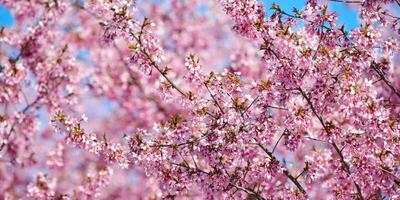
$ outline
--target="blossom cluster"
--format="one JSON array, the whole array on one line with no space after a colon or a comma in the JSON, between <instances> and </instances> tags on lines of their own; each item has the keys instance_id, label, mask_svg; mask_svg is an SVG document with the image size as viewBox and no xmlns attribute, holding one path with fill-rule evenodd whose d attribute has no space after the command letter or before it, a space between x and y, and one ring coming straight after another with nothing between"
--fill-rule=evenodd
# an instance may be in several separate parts
<instances>
[{"instance_id":1,"label":"blossom cluster","mask_svg":"<svg viewBox=\"0 0 400 200\"><path fill-rule=\"evenodd\" d=\"M9 9L16 20L12 27L0 27L0 199L398 199L400 192L400 72L398 67L400 47L399 17L392 7L400 7L398 0L377 0L335 1L308 0L302 9L287 11L274 3L269 7L256 0L201 0L137 1L127 0L105 1L13 1L5 0L0 3ZM329 9L332 3L349 4L359 16L360 26L350 29L337 22L339 15Z\"/></svg>"}]
</instances>

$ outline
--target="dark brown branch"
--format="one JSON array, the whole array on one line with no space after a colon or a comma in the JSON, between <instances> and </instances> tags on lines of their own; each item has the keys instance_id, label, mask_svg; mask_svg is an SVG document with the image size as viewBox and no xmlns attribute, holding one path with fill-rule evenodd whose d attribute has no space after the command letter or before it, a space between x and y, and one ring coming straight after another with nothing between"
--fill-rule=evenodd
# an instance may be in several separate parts
<instances>
[{"instance_id":1,"label":"dark brown branch","mask_svg":"<svg viewBox=\"0 0 400 200\"><path fill-rule=\"evenodd\" d=\"M246 193L252 197L253 197L258 200L264 200L266 199L252 189L250 188L245 188L241 186L239 186L231 182L230 181L229 185L236 188L237 189L242 191Z\"/></svg>"},{"instance_id":2,"label":"dark brown branch","mask_svg":"<svg viewBox=\"0 0 400 200\"><path fill-rule=\"evenodd\" d=\"M362 4L362 2L361 1L349 0L330 0L328 1L335 2L343 3L354 4Z\"/></svg>"},{"instance_id":3,"label":"dark brown branch","mask_svg":"<svg viewBox=\"0 0 400 200\"><path fill-rule=\"evenodd\" d=\"M29 103L25 94L21 88L21 91L25 100L27 104L20 113L25 114L34 106L44 97L40 95L45 95L49 93L49 90L52 90L58 87L58 86L61 82L63 80L62 78L60 82L56 82L56 84L54 87L54 88L48 90L41 94L39 94L33 102ZM13 59L10 58L10 62L14 62L15 63L20 59L22 58L22 54L25 48L26 48L24 44L23 47L22 46L21 51L17 57ZM17 123L15 120L11 126L10 130L6 136L7 137L3 140L8 140L14 130ZM60 56L59 54L58 61L63 56L67 49L67 45L66 47L65 45ZM4 141L0 146L0 153L6 145L6 144Z\"/></svg>"},{"instance_id":4,"label":"dark brown branch","mask_svg":"<svg viewBox=\"0 0 400 200\"><path fill-rule=\"evenodd\" d=\"M311 101L311 100L304 91L300 88L298 88L298 89L303 97L305 98L311 109L314 114L318 119L326 132L330 134L330 132L327 126L326 126L324 121L323 120L323 119L317 112Z\"/></svg>"},{"instance_id":5,"label":"dark brown branch","mask_svg":"<svg viewBox=\"0 0 400 200\"><path fill-rule=\"evenodd\" d=\"M311 101L311 100L308 96L305 91L304 91L300 88L298 88L301 94L306 100L315 116L317 117L323 127L323 128L328 135L331 135L331 131L330 130L326 125L323 119L317 112ZM345 171L349 176L351 173L349 164L345 161L342 152L336 144L337 143L333 142L330 144L332 145L339 156L341 162L344 168ZM354 181L354 184L356 188L359 198L362 200L364 199L362 195L361 189L358 184Z\"/></svg>"},{"instance_id":6,"label":"dark brown branch","mask_svg":"<svg viewBox=\"0 0 400 200\"><path fill-rule=\"evenodd\" d=\"M284 172L285 176L289 178L296 186L300 191L302 194L306 194L306 192L305 190L295 177L286 169L282 172ZM254 140L255 140L257 145L273 160L277 160L275 156L274 156L272 152L271 152L260 144L255 137Z\"/></svg>"},{"instance_id":7,"label":"dark brown branch","mask_svg":"<svg viewBox=\"0 0 400 200\"><path fill-rule=\"evenodd\" d=\"M41 98L39 97L37 97L33 102L28 104L21 112L23 114L24 114L29 111L29 109L33 107ZM10 138L11 134L14 130L17 123L16 122L15 120L11 126L10 130L7 135L5 139L6 140L8 140ZM0 152L2 151L6 144L6 142L3 142L0 147Z\"/></svg>"},{"instance_id":8,"label":"dark brown branch","mask_svg":"<svg viewBox=\"0 0 400 200\"><path fill-rule=\"evenodd\" d=\"M206 82L203 82L210 95L217 106L223 115L224 113L224 112L222 108L216 99L215 96L211 91L208 86Z\"/></svg>"},{"instance_id":9,"label":"dark brown branch","mask_svg":"<svg viewBox=\"0 0 400 200\"><path fill-rule=\"evenodd\" d=\"M191 145L195 143L200 141L202 139L206 137L212 133L214 132L209 131L209 133L205 134L199 138L191 139L190 139L187 141L176 144L161 144L151 145L148 147L155 148L174 148L187 145Z\"/></svg>"},{"instance_id":10,"label":"dark brown branch","mask_svg":"<svg viewBox=\"0 0 400 200\"><path fill-rule=\"evenodd\" d=\"M265 107L270 108L271 108L275 109L288 111L290 109L284 108L283 108L275 106L268 105Z\"/></svg>"},{"instance_id":11,"label":"dark brown branch","mask_svg":"<svg viewBox=\"0 0 400 200\"><path fill-rule=\"evenodd\" d=\"M253 197L258 200L264 200L266 199L259 194L250 188L246 188L238 185L232 182L229 182L229 185L236 188L237 189L246 193L252 197ZM209 175L210 175L210 173L200 169L196 167L197 168L193 168L186 164L181 164L170 162L170 164L175 166L187 169L187 170L199 173L203 173Z\"/></svg>"},{"instance_id":12,"label":"dark brown branch","mask_svg":"<svg viewBox=\"0 0 400 200\"><path fill-rule=\"evenodd\" d=\"M193 171L199 173L203 173L209 175L209 172L207 172L198 168L193 168L187 165L180 164L171 162L169 162L170 164L176 166L187 169L188 170Z\"/></svg>"},{"instance_id":13,"label":"dark brown branch","mask_svg":"<svg viewBox=\"0 0 400 200\"><path fill-rule=\"evenodd\" d=\"M350 168L348 164L348 163L345 162L344 157L341 150L338 147L334 141L332 144L332 146L333 146L335 150L338 154L340 158L341 162L342 163L344 168L348 175L349 173L350 175Z\"/></svg>"},{"instance_id":14,"label":"dark brown branch","mask_svg":"<svg viewBox=\"0 0 400 200\"><path fill-rule=\"evenodd\" d=\"M285 135L288 130L286 128L281 135L276 143L273 148L272 153L273 154L280 141L284 135Z\"/></svg>"},{"instance_id":15,"label":"dark brown branch","mask_svg":"<svg viewBox=\"0 0 400 200\"><path fill-rule=\"evenodd\" d=\"M378 66L377 63L373 62L371 64L371 68L377 73L381 80L385 81L384 82L392 91L394 93L400 98L400 92L396 90L392 84L387 80L382 71L381 71L376 67Z\"/></svg>"},{"instance_id":16,"label":"dark brown branch","mask_svg":"<svg viewBox=\"0 0 400 200\"><path fill-rule=\"evenodd\" d=\"M300 19L304 21L310 23L314 23L312 22L307 20L299 16L295 16L288 13L282 10L278 10L278 12L288 17ZM322 24L321 27L327 30L332 31L333 29Z\"/></svg>"},{"instance_id":17,"label":"dark brown branch","mask_svg":"<svg viewBox=\"0 0 400 200\"><path fill-rule=\"evenodd\" d=\"M187 141L176 144L159 144L151 145L148 147L155 148L174 148L187 145L192 145L197 142L198 142L203 139L214 133L213 131L208 131L208 132L203 134L201 137L192 139L188 139ZM223 129L228 123L229 122L224 122L219 129Z\"/></svg>"},{"instance_id":18,"label":"dark brown branch","mask_svg":"<svg viewBox=\"0 0 400 200\"><path fill-rule=\"evenodd\" d=\"M243 113L244 114L252 107L254 103L258 101L259 97L258 95L249 105L246 109L245 107L245 111L244 109Z\"/></svg>"},{"instance_id":19,"label":"dark brown branch","mask_svg":"<svg viewBox=\"0 0 400 200\"><path fill-rule=\"evenodd\" d=\"M271 48L271 44L270 43L267 39L263 38L264 43L260 50L263 50L267 52L272 53L272 54L282 65L283 67L285 64L278 54Z\"/></svg>"},{"instance_id":20,"label":"dark brown branch","mask_svg":"<svg viewBox=\"0 0 400 200\"><path fill-rule=\"evenodd\" d=\"M305 167L304 167L302 172L297 176L296 175L296 179L297 179L304 174L307 173L308 169L309 169L309 165L307 161L305 163Z\"/></svg>"},{"instance_id":21,"label":"dark brown branch","mask_svg":"<svg viewBox=\"0 0 400 200\"><path fill-rule=\"evenodd\" d=\"M136 41L137 41L140 46L139 49L147 58L150 62L150 63L165 79L169 84L183 96L187 98L189 98L187 94L185 93L170 80L166 74L165 74L151 57L147 51L145 50L147 49L142 48L142 42L140 38L142 36L137 37L134 33L131 33L131 34ZM142 27L144 28L143 25ZM142 29L141 32L142 34Z\"/></svg>"},{"instance_id":22,"label":"dark brown branch","mask_svg":"<svg viewBox=\"0 0 400 200\"><path fill-rule=\"evenodd\" d=\"M322 140L311 137L305 136L307 137L303 137L306 139L320 142L325 143L329 143L329 142Z\"/></svg>"}]
</instances>

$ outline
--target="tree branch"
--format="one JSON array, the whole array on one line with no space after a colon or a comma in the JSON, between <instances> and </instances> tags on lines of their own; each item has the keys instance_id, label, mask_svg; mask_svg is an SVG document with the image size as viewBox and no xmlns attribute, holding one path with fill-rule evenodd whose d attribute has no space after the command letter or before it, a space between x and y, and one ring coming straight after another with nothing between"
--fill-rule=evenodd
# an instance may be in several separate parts
<instances>
[{"instance_id":1,"label":"tree branch","mask_svg":"<svg viewBox=\"0 0 400 200\"><path fill-rule=\"evenodd\" d=\"M289 178L296 186L300 191L302 194L306 194L306 192L305 190L295 177L291 174L290 173L286 168L283 172L284 172L285 176ZM277 160L275 156L274 156L272 152L271 152L260 144L257 140L256 138L252 138L256 141L256 144L273 160Z\"/></svg>"},{"instance_id":2,"label":"tree branch","mask_svg":"<svg viewBox=\"0 0 400 200\"><path fill-rule=\"evenodd\" d=\"M35 105L41 98L39 97L37 97L33 102L28 104L21 112L23 114L24 114L29 111L29 109ZM14 130L17 123L15 120L11 126L10 130L7 135L5 139L6 140L8 140L10 138L11 134ZM3 142L0 146L0 152L2 151L6 144L6 143L4 140Z\"/></svg>"},{"instance_id":3,"label":"tree branch","mask_svg":"<svg viewBox=\"0 0 400 200\"><path fill-rule=\"evenodd\" d=\"M239 190L244 192L258 200L264 200L266 199L259 194L250 188L246 188L238 185L230 181L229 184L230 186L234 187ZM210 173L205 171L198 168L193 168L187 165L180 164L176 163L170 162L170 164L178 167L185 168L185 169L199 173L203 173L209 175L210 175Z\"/></svg>"},{"instance_id":4,"label":"tree branch","mask_svg":"<svg viewBox=\"0 0 400 200\"><path fill-rule=\"evenodd\" d=\"M150 63L165 79L169 84L183 96L189 99L188 95L184 92L171 81L155 62L151 57L147 51L142 46L141 35L143 32L143 27L144 29L143 25L139 36L138 38L134 33L131 33L131 34L135 40L139 43L140 46L139 49L146 57L150 62Z\"/></svg>"},{"instance_id":5,"label":"tree branch","mask_svg":"<svg viewBox=\"0 0 400 200\"><path fill-rule=\"evenodd\" d=\"M384 72L382 72L376 67L378 66L377 63L373 62L371 64L371 68L377 73L380 78L380 80L383 80L384 82L392 91L394 93L400 98L400 92L396 90L392 84L387 80L383 73Z\"/></svg>"},{"instance_id":6,"label":"tree branch","mask_svg":"<svg viewBox=\"0 0 400 200\"><path fill-rule=\"evenodd\" d=\"M286 128L283 133L281 135L276 143L273 148L272 152L273 154L275 150L283 136L285 135L288 130Z\"/></svg>"},{"instance_id":7,"label":"tree branch","mask_svg":"<svg viewBox=\"0 0 400 200\"><path fill-rule=\"evenodd\" d=\"M211 91L208 86L206 82L203 82L207 90L215 103L223 115L224 113L224 112L222 108L216 99L215 96Z\"/></svg>"},{"instance_id":8,"label":"tree branch","mask_svg":"<svg viewBox=\"0 0 400 200\"><path fill-rule=\"evenodd\" d=\"M299 87L298 89L303 97L305 98L315 116L317 117L323 127L325 131L328 135L331 135L331 131L330 130L326 125L323 119L317 112L311 101L311 100L303 90ZM351 174L350 167L348 163L345 160L341 150L338 147L335 142L332 142L331 145L332 145L339 156L342 164L346 173L349 175ZM362 195L361 189L358 184L355 181L353 182L356 188L359 198L362 200L364 199Z\"/></svg>"},{"instance_id":9,"label":"tree branch","mask_svg":"<svg viewBox=\"0 0 400 200\"><path fill-rule=\"evenodd\" d=\"M330 0L328 1L335 2L343 3L354 4L362 4L362 2L361 1L351 0Z\"/></svg>"},{"instance_id":10,"label":"tree branch","mask_svg":"<svg viewBox=\"0 0 400 200\"><path fill-rule=\"evenodd\" d=\"M253 197L258 200L265 200L265 198L264 198L259 194L255 192L251 189L249 188L245 188L241 186L239 186L231 182L230 181L229 185L236 188L237 189L242 191Z\"/></svg>"}]
</instances>

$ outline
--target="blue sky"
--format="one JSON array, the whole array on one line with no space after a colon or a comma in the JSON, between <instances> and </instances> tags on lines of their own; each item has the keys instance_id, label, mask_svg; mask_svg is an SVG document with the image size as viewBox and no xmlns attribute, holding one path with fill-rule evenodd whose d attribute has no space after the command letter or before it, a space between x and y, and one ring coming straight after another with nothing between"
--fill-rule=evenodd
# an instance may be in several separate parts
<instances>
[{"instance_id":1,"label":"blue sky","mask_svg":"<svg viewBox=\"0 0 400 200\"><path fill-rule=\"evenodd\" d=\"M357 14L344 3L332 2L330 6L330 11L335 11L339 14L339 18L337 23L338 25L345 24L347 29L352 28L359 26L357 18ZM263 0L268 13L268 11L273 1L280 6L283 10L287 12L291 12L293 7L300 9L305 5L306 0ZM14 19L11 14L10 11L3 6L0 5L0 27L11 27L14 22Z\"/></svg>"},{"instance_id":2,"label":"blue sky","mask_svg":"<svg viewBox=\"0 0 400 200\"><path fill-rule=\"evenodd\" d=\"M0 27L11 27L14 21L14 19L11 14L11 13L8 9L1 5L0 6Z\"/></svg>"},{"instance_id":3,"label":"blue sky","mask_svg":"<svg viewBox=\"0 0 400 200\"><path fill-rule=\"evenodd\" d=\"M338 20L336 24L339 25L345 24L345 28L348 30L349 29L354 28L359 26L358 18L357 14L353 9L349 8L347 4L338 2L331 2L328 8L330 12L334 11L337 12L338 16ZM305 6L306 0L263 0L263 2L267 11L267 13L272 11L269 10L273 2L281 7L281 9L285 11L285 12L292 13L293 7L294 7L300 10Z\"/></svg>"}]
</instances>

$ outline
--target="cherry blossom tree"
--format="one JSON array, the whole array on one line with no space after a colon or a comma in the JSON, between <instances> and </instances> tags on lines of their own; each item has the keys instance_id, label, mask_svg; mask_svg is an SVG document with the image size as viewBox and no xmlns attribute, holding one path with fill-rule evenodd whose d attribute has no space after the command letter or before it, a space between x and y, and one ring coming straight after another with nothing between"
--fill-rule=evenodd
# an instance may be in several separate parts
<instances>
[{"instance_id":1,"label":"cherry blossom tree","mask_svg":"<svg viewBox=\"0 0 400 200\"><path fill-rule=\"evenodd\" d=\"M0 199L368 199L400 199L400 71L399 66L400 40L400 0L308 0L302 9L284 10L277 4L265 5L255 0L179 0L157 1L109 0L31 0L1 0L1 4L10 10L15 19L14 26L0 28ZM328 9L332 3L347 4L359 14L360 26L351 29L337 24L338 14Z\"/></svg>"}]
</instances>

